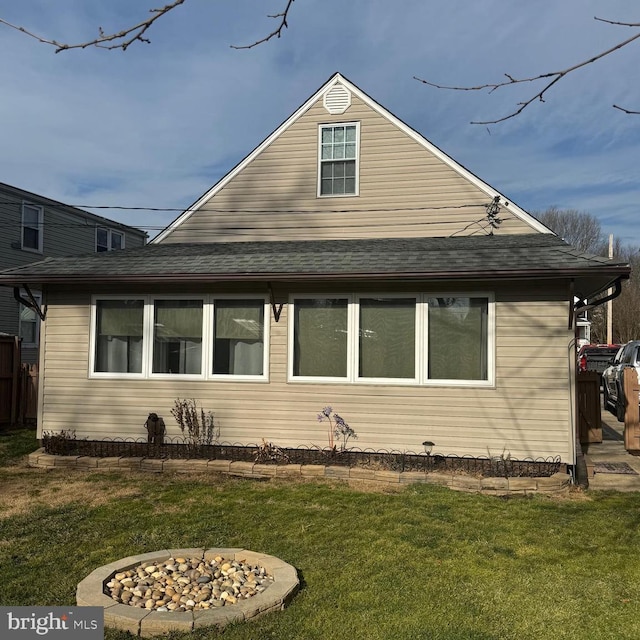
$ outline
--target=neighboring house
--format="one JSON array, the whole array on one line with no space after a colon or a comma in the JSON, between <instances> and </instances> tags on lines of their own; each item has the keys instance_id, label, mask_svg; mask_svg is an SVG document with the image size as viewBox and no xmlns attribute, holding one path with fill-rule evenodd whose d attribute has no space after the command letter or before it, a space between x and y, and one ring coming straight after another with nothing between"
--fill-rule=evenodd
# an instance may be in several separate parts
<instances>
[{"instance_id":1,"label":"neighboring house","mask_svg":"<svg viewBox=\"0 0 640 640\"><path fill-rule=\"evenodd\" d=\"M145 244L147 236L145 232L0 182L0 270L21 266L50 257L58 257L107 251L129 247L139 247ZM41 319L34 310L19 303L15 298L12 290L2 287L0 291L0 332L22 337L22 361L27 362L37 362ZM37 303L41 302L40 290L33 289L32 294ZM23 290L19 294L28 299L28 293Z\"/></svg>"},{"instance_id":2,"label":"neighboring house","mask_svg":"<svg viewBox=\"0 0 640 640\"><path fill-rule=\"evenodd\" d=\"M47 304L38 432L75 428L78 438L145 437L143 423L151 410L165 417L169 435L180 435L170 412L176 398L192 398L215 414L224 442L251 444L264 439L282 446L327 445L326 428L315 416L329 404L357 431L359 448L421 451L423 440L434 441L434 453L480 456L507 454L519 459L557 456L571 465L576 459L574 412L575 337L574 296L591 300L629 276L629 266L575 251L530 215L445 154L337 73L259 146L146 247L103 255L52 260L0 273L0 284L40 286Z\"/></svg>"}]
</instances>

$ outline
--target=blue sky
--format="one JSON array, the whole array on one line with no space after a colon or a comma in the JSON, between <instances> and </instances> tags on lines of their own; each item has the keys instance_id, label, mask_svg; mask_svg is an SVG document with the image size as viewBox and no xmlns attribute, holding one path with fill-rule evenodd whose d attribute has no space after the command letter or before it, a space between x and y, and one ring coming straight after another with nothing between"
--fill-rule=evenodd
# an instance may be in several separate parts
<instances>
[{"instance_id":1,"label":"blue sky","mask_svg":"<svg viewBox=\"0 0 640 640\"><path fill-rule=\"evenodd\" d=\"M629 0L484 0L480 3L467 0L295 0L283 36L253 49L236 51L229 46L251 43L269 33L276 24L266 16L282 10L286 0L188 0L147 32L152 44L133 44L127 52L92 49L60 52L0 24L0 125L4 152L0 157L0 181L72 204L184 209L211 187L337 71L463 165L525 209L532 212L552 206L588 211L598 217L605 233L613 233L625 243L640 245L640 116L626 115L612 108L613 103L640 111L639 41L567 77L548 93L544 104L534 103L516 118L489 127L469 124L470 120L492 120L507 114L536 91L533 86L508 87L493 93L449 92L428 87L412 79L416 75L442 84L471 85L502 80L504 72L519 77L556 70L581 61L635 33L629 28L596 22L593 16L622 21L640 22L638 4ZM96 36L99 25L110 33L145 18L147 10L165 3L142 0L23 0L0 9L0 18L61 42L81 42ZM135 226L163 228L180 212L91 210Z\"/></svg>"}]
</instances>

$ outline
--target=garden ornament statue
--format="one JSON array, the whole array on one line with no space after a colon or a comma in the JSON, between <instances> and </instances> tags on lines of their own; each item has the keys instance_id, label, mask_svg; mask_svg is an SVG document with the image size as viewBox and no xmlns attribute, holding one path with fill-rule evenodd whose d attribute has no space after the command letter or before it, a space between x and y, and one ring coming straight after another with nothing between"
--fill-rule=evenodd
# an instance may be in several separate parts
<instances>
[{"instance_id":1,"label":"garden ornament statue","mask_svg":"<svg viewBox=\"0 0 640 640\"><path fill-rule=\"evenodd\" d=\"M164 420L154 412L149 414L149 416L145 423L148 435L148 444L161 445L164 443L164 437L166 429Z\"/></svg>"}]
</instances>

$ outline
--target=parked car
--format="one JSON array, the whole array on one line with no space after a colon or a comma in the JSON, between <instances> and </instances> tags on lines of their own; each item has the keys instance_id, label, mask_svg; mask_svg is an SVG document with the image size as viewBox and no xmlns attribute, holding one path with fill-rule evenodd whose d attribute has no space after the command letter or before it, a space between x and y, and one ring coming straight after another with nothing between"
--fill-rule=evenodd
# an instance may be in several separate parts
<instances>
[{"instance_id":1,"label":"parked car","mask_svg":"<svg viewBox=\"0 0 640 640\"><path fill-rule=\"evenodd\" d=\"M621 344L589 344L581 347L578 353L578 370L582 372L589 371L595 371L602 374L606 368L610 365L612 360L620 349Z\"/></svg>"},{"instance_id":2,"label":"parked car","mask_svg":"<svg viewBox=\"0 0 640 640\"><path fill-rule=\"evenodd\" d=\"M623 392L623 373L626 368L631 367L635 368L640 382L640 340L635 340L627 343L620 348L616 354L610 366L606 368L602 375L603 386L604 406L614 412L619 422L623 422L625 417L625 406Z\"/></svg>"}]
</instances>

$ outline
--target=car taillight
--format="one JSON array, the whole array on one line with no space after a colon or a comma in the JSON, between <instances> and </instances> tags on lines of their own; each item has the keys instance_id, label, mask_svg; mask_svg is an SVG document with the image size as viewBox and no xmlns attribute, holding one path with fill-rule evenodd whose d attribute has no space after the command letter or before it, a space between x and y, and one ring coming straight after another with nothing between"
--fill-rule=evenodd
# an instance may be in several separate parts
<instances>
[{"instance_id":1,"label":"car taillight","mask_svg":"<svg viewBox=\"0 0 640 640\"><path fill-rule=\"evenodd\" d=\"M579 367L580 371L584 372L587 371L587 360L586 355L581 355L579 363Z\"/></svg>"}]
</instances>

